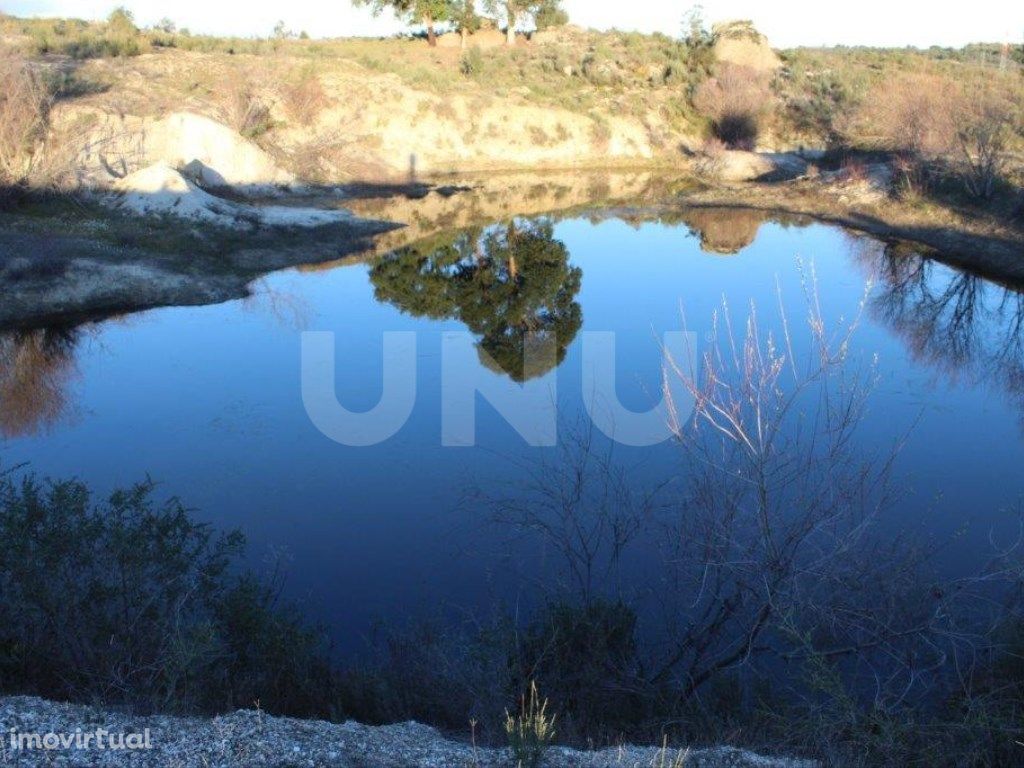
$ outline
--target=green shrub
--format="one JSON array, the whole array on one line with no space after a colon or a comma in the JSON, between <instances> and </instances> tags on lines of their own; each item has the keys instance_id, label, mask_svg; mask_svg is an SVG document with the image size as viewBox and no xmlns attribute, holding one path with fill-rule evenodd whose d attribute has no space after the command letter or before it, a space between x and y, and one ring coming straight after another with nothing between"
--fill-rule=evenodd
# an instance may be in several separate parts
<instances>
[{"instance_id":1,"label":"green shrub","mask_svg":"<svg viewBox=\"0 0 1024 768\"><path fill-rule=\"evenodd\" d=\"M640 684L637 633L637 617L632 609L620 602L595 601L587 606L558 601L542 610L523 632L512 661L512 668L521 671L521 686L534 679L558 703L568 729L575 735L614 734L635 727L644 720L648 709L642 698L634 693L645 686Z\"/></svg>"},{"instance_id":2,"label":"green shrub","mask_svg":"<svg viewBox=\"0 0 1024 768\"><path fill-rule=\"evenodd\" d=\"M26 22L25 32L32 40L33 52L38 55L58 54L77 59L136 56L145 51L149 45L149 41L136 27L131 13L123 8L118 8L110 15L105 23L91 24L79 20L47 19Z\"/></svg>"},{"instance_id":3,"label":"green shrub","mask_svg":"<svg viewBox=\"0 0 1024 768\"><path fill-rule=\"evenodd\" d=\"M86 486L77 481L41 482L29 475L16 479L9 474L0 478L0 689L62 700L98 701L148 710L215 712L250 706L257 700L270 712L293 715L326 714L330 705L333 681L322 633L307 626L293 609L275 606L276 586L232 573L245 544L239 532L216 535L210 527L194 521L178 500L155 504L151 481L113 493L105 503L94 503Z\"/></svg>"},{"instance_id":4,"label":"green shrub","mask_svg":"<svg viewBox=\"0 0 1024 768\"><path fill-rule=\"evenodd\" d=\"M535 15L534 20L537 30L541 31L555 27L568 25L570 19L568 13L559 7L557 3L546 3Z\"/></svg>"}]
</instances>

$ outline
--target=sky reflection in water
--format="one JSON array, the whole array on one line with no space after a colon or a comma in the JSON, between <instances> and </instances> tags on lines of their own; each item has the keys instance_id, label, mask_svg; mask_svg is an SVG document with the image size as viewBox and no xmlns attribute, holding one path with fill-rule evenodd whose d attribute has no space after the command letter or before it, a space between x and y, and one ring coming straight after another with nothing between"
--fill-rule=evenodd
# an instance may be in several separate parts
<instances>
[{"instance_id":1,"label":"sky reflection in water","mask_svg":"<svg viewBox=\"0 0 1024 768\"><path fill-rule=\"evenodd\" d=\"M516 488L524 465L538 458L488 404L478 405L478 447L447 450L440 445L440 335L470 328L492 361L488 375L503 376L521 364L525 331L549 333L558 339L557 394L562 421L572 424L581 413L581 331L616 331L620 399L640 411L660 398L659 336L684 324L704 340L723 298L738 321L755 305L764 327L779 329L779 290L792 326L807 317L804 287L812 263L826 320L856 314L867 277L876 277L854 353L864 360L877 353L881 378L861 434L864 451L883 451L913 427L896 470L905 485L898 518L918 535L944 541L965 530L945 555L950 569L979 562L990 526L1006 524L1022 490L1019 469L1024 463L1024 300L1021 294L821 224L800 227L762 221L755 214L703 210L673 224L580 218L471 231L408 248L374 264L281 273L263 279L252 298L214 307L159 310L73 330L44 331L0 337L0 460L6 466L27 461L38 474L81 477L103 492L150 475L217 526L243 528L255 562L283 553L290 562L289 592L332 627L343 648L369 629L372 619L432 615L441 604L478 611L519 594L532 555L487 522L488 513L462 501L470 485ZM351 410L371 409L380 395L382 332L415 331L419 334L418 403L405 429L384 445L359 450L336 445L316 431L303 410L299 384L300 331L325 330L337 332L338 398ZM671 476L675 449L666 445L651 449L617 449L639 484ZM510 263L509 237L525 244ZM530 290L510 291L514 279Z\"/></svg>"}]
</instances>

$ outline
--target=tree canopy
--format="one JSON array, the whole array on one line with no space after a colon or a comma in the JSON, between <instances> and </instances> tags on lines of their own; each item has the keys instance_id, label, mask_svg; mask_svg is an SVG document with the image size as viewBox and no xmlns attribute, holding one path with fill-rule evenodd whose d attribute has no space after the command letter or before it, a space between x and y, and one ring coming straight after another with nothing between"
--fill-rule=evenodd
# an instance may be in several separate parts
<instances>
[{"instance_id":1,"label":"tree canopy","mask_svg":"<svg viewBox=\"0 0 1024 768\"><path fill-rule=\"evenodd\" d=\"M462 36L464 42L467 35L475 32L481 28L481 18L476 9L476 4L475 0L454 0L452 10L450 14L450 20Z\"/></svg>"},{"instance_id":2,"label":"tree canopy","mask_svg":"<svg viewBox=\"0 0 1024 768\"><path fill-rule=\"evenodd\" d=\"M480 22L475 0L350 0L355 7L368 7L375 16L389 10L408 23L425 25L430 45L436 45L435 25L439 23L450 23L465 36L479 28ZM509 44L514 44L516 27L531 20L538 30L567 23L568 17L561 5L561 0L483 0L484 12L498 20L504 19L507 25Z\"/></svg>"},{"instance_id":3,"label":"tree canopy","mask_svg":"<svg viewBox=\"0 0 1024 768\"><path fill-rule=\"evenodd\" d=\"M459 3L455 0L352 0L352 4L357 7L369 7L374 15L380 15L384 10L391 9L396 16L416 24L423 23L426 27L429 41L432 46L436 44L435 24L451 20L456 14Z\"/></svg>"},{"instance_id":4,"label":"tree canopy","mask_svg":"<svg viewBox=\"0 0 1024 768\"><path fill-rule=\"evenodd\" d=\"M561 0L485 0L485 8L488 13L496 17L504 16L507 26L508 44L514 44L516 27L531 19L538 28L563 24L568 21L568 17L561 7Z\"/></svg>"}]
</instances>

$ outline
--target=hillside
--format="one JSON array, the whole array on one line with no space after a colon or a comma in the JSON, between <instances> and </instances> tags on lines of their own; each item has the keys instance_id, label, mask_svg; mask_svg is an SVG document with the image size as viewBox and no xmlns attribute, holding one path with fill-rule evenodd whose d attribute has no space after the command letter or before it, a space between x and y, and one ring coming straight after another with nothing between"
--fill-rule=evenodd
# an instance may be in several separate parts
<instances>
[{"instance_id":1,"label":"hillside","mask_svg":"<svg viewBox=\"0 0 1024 768\"><path fill-rule=\"evenodd\" d=\"M325 183L495 169L679 165L703 148L715 131L713 81L741 71L758 109L757 149L776 151L872 143L869 132L855 130L852 117L894 73L944 78L969 86L1001 74L1020 105L1024 79L1000 70L1000 61L988 48L960 51L795 50L777 54L745 27L719 28L701 40L675 40L662 35L586 31L569 26L520 38L513 49L501 45L497 30L485 30L469 38L463 50L454 34L432 49L424 40L234 40L142 31L122 45L130 55L109 56L105 25L80 25L67 21L5 19L0 24L5 45L29 57L59 87L54 119L66 132L66 141L90 148L87 167L94 177L105 171L138 170L131 153L156 120L181 112L210 117L260 145L281 166L300 179Z\"/></svg>"}]
</instances>

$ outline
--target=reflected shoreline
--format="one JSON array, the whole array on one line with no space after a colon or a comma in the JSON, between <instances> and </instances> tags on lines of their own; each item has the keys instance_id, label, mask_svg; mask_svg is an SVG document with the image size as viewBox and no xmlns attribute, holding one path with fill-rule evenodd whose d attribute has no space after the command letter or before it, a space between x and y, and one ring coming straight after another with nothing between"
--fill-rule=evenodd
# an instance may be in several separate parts
<instances>
[{"instance_id":1,"label":"reflected shoreline","mask_svg":"<svg viewBox=\"0 0 1024 768\"><path fill-rule=\"evenodd\" d=\"M487 220L487 224L446 230L368 259L368 269L376 300L393 305L410 316L460 321L477 339L482 363L519 383L540 376L559 365L584 324L578 297L585 274L573 264L566 246L554 237L554 223L574 216L594 222L615 219L637 228L653 222L680 230L680 236L698 239L702 253L715 258L736 257L753 244L765 223L806 228L817 221L804 215L774 215L748 208L697 206L684 208L663 206L617 207L608 205L555 215ZM851 232L852 259L876 285L868 305L869 316L900 339L912 358L949 382L987 383L998 388L1020 413L1024 429L1024 291L938 262L918 247L902 243L888 243ZM71 389L77 372L76 349L91 323L0 331L0 438L13 439L44 433L75 413ZM427 195L418 199L438 208L439 222L421 221L421 232L450 220L448 206L466 208L456 195ZM524 369L530 343L547 338L554 341L555 357L536 370ZM410 227L385 236L397 243L413 234ZM608 187L589 186L587 193L613 194ZM634 195L638 188L628 185L616 191ZM400 204L405 215L416 201L406 200ZM552 204L550 197L536 198L541 208ZM301 267L302 273L328 267Z\"/></svg>"},{"instance_id":2,"label":"reflected shoreline","mask_svg":"<svg viewBox=\"0 0 1024 768\"><path fill-rule=\"evenodd\" d=\"M699 190L690 177L652 171L550 172L448 177L415 188L354 186L343 199L318 202L350 209L356 216L350 223L303 232L263 232L223 237L212 231L185 233L186 252L156 253L141 247L118 248L77 238L17 234L0 261L0 289L6 296L0 311L0 332L71 324L160 307L212 304L251 296L253 281L282 269L320 270L373 261L389 253L474 227L483 227L521 217L616 217L633 222L683 223L700 235L704 252L733 256L752 242L762 221L830 224L888 239L950 243L961 251L1002 252L1013 244L949 231L924 232L891 227L879 220L838 215L824 202L817 208L795 195L793 210L787 209L778 189ZM931 251L929 257L968 268L987 262L981 258L973 260ZM990 270L991 275L1006 277L1021 272ZM31 258L17 257L15 253L31 253Z\"/></svg>"}]
</instances>

